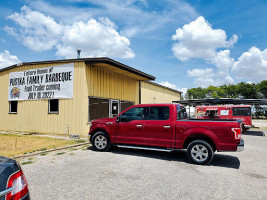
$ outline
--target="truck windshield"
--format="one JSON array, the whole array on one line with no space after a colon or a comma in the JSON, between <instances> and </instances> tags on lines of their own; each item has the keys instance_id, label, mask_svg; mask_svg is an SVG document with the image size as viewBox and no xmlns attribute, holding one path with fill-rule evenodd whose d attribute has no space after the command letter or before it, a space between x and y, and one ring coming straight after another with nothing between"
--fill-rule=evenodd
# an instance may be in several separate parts
<instances>
[{"instance_id":1,"label":"truck windshield","mask_svg":"<svg viewBox=\"0 0 267 200\"><path fill-rule=\"evenodd\" d=\"M249 107L235 107L237 108L233 108L233 116L251 116L251 108Z\"/></svg>"},{"instance_id":2,"label":"truck windshield","mask_svg":"<svg viewBox=\"0 0 267 200\"><path fill-rule=\"evenodd\" d=\"M177 105L177 120L181 120L187 118L186 110L183 106Z\"/></svg>"}]
</instances>

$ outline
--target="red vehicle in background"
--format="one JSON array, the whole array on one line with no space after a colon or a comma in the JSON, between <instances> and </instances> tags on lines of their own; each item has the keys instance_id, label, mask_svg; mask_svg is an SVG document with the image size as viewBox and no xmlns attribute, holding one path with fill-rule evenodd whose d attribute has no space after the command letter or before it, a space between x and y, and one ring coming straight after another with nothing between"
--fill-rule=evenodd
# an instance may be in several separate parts
<instances>
[{"instance_id":1,"label":"red vehicle in background","mask_svg":"<svg viewBox=\"0 0 267 200\"><path fill-rule=\"evenodd\" d=\"M214 105L212 106L196 106L196 118L199 119L226 119L241 120L244 126L245 130L247 130L251 128L252 124L252 120L251 105Z\"/></svg>"}]
</instances>

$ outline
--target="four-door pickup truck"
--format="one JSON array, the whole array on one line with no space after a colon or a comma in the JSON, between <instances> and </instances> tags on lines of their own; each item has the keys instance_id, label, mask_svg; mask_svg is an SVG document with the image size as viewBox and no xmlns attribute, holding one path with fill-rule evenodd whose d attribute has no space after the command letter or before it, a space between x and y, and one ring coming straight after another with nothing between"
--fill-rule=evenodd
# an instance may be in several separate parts
<instances>
[{"instance_id":1,"label":"four-door pickup truck","mask_svg":"<svg viewBox=\"0 0 267 200\"><path fill-rule=\"evenodd\" d=\"M208 164L213 159L214 151L242 151L244 148L244 142L241 138L241 128L239 122L231 120L220 120L216 121L199 119L187 119L186 117L185 108L180 104L141 104L130 107L115 117L92 120L89 134L91 143L94 149L98 151L108 151L111 146L152 150L171 151L179 149L187 149L187 155L190 161L196 164Z\"/></svg>"}]
</instances>

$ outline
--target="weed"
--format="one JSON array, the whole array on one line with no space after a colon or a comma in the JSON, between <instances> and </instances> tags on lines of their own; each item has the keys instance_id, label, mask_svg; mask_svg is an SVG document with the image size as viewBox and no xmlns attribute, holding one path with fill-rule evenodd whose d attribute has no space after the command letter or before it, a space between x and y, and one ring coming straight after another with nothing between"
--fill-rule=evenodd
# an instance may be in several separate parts
<instances>
[{"instance_id":1,"label":"weed","mask_svg":"<svg viewBox=\"0 0 267 200\"><path fill-rule=\"evenodd\" d=\"M55 155L61 155L66 153L64 152L60 152Z\"/></svg>"},{"instance_id":2,"label":"weed","mask_svg":"<svg viewBox=\"0 0 267 200\"><path fill-rule=\"evenodd\" d=\"M78 139L74 141L77 143L83 143L87 141L84 139Z\"/></svg>"},{"instance_id":3,"label":"weed","mask_svg":"<svg viewBox=\"0 0 267 200\"><path fill-rule=\"evenodd\" d=\"M24 165L33 163L33 161L24 161L26 162L22 162L21 165Z\"/></svg>"}]
</instances>

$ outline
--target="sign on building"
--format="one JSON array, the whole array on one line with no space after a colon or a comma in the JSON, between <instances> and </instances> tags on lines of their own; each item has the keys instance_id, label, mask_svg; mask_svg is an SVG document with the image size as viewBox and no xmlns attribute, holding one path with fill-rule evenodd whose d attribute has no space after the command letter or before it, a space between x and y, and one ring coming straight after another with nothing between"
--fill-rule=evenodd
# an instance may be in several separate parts
<instances>
[{"instance_id":1,"label":"sign on building","mask_svg":"<svg viewBox=\"0 0 267 200\"><path fill-rule=\"evenodd\" d=\"M9 101L28 100L54 99L73 98L73 90L74 68L74 64L72 63L70 64L58 65L45 68L41 68L23 71L17 72L13 72L9 74L9 84L8 95Z\"/></svg>"}]
</instances>

